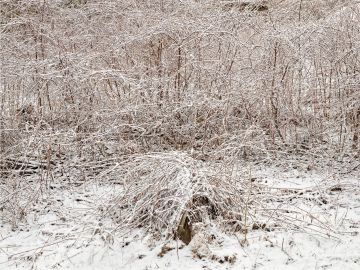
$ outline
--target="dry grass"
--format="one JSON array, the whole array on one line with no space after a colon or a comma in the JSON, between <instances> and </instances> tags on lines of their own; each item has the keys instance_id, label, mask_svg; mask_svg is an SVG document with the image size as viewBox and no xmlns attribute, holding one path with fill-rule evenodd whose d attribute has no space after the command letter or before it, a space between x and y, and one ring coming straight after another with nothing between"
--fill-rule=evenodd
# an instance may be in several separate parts
<instances>
[{"instance_id":1,"label":"dry grass","mask_svg":"<svg viewBox=\"0 0 360 270\"><path fill-rule=\"evenodd\" d=\"M157 153L132 157L126 161L124 174L120 176L124 183L124 190L111 202L106 211L115 221L125 228L133 228L140 227L157 235L173 235L183 215L187 215L191 223L216 221L222 223L241 226L241 219L244 209L243 197L245 186L241 180L233 177L229 171L224 173L222 163L212 167L185 154L176 152L174 153Z\"/></svg>"}]
</instances>

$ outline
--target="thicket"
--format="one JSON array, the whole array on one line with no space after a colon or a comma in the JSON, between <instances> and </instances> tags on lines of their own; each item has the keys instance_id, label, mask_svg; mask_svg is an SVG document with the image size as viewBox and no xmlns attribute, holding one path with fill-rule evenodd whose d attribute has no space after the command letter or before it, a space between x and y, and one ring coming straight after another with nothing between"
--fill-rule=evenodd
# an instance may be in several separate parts
<instances>
[{"instance_id":1,"label":"thicket","mask_svg":"<svg viewBox=\"0 0 360 270\"><path fill-rule=\"evenodd\" d=\"M133 161L128 168L142 171L144 164L138 166L139 154L145 160L154 153L168 153L176 151L185 153L197 162L227 165L246 160L273 163L290 163L289 155L298 164L305 164L310 169L315 163L348 160L351 164L360 154L360 10L358 1L334 0L243 1L167 0L100 1L96 0L1 0L0 28L1 32L0 144L2 181L10 188L2 190L4 203L24 185L18 178L18 173L29 174L36 169L39 181L47 186L57 177L53 172L56 167L61 176L81 175L82 179L91 179L95 177L122 178L124 174L117 175L112 168Z\"/></svg>"}]
</instances>

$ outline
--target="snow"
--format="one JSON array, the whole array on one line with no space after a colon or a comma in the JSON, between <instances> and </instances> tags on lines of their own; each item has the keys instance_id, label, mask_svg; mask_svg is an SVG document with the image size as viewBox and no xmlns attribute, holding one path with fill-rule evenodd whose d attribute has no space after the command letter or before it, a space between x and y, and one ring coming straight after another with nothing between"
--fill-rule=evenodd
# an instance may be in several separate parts
<instances>
[{"instance_id":1,"label":"snow","mask_svg":"<svg viewBox=\"0 0 360 270\"><path fill-rule=\"evenodd\" d=\"M0 224L0 269L121 269L125 270L136 269L265 269L338 269L344 270L360 269L360 181L357 172L345 175L337 174L331 171L319 172L291 169L287 170L269 167L260 167L252 171L254 182L268 191L269 205L281 210L285 206L290 212L278 217L278 221L285 221L281 225L270 230L262 229L251 229L245 234L241 232L225 233L211 223L200 227L188 247L180 241L169 239L155 239L140 229L129 231L117 230L117 225L109 218L105 218L98 209L121 189L121 185L107 185L93 182L89 185L62 189L53 189L42 197L26 216L26 220L13 229L9 223ZM299 195L293 201L289 190L297 190ZM320 205L316 199L321 195L327 202ZM280 198L284 198L283 202L275 202ZM297 209L296 215L290 210ZM306 190L319 191L306 193ZM314 220L308 220L310 215Z\"/></svg>"}]
</instances>

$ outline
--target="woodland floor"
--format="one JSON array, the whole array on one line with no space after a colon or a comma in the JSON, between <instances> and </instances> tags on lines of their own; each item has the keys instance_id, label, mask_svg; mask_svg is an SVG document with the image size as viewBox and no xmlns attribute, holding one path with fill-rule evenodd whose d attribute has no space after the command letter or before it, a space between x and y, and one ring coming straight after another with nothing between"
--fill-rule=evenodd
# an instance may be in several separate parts
<instances>
[{"instance_id":1,"label":"woodland floor","mask_svg":"<svg viewBox=\"0 0 360 270\"><path fill-rule=\"evenodd\" d=\"M121 189L121 185L111 184L104 184L99 181L94 181L84 185L63 186L55 183L31 206L23 222L12 228L11 223L0 224L0 269L7 269L233 269L359 269L360 263L360 189L359 170L345 174L329 171L305 171L265 166L253 169L253 176L256 182L269 190L269 203L279 210L285 202L288 208L295 208L299 210L287 214L285 210L279 220L281 226L270 229L263 229L252 226L246 236L240 232L225 234L213 226L211 222L202 226L207 229L197 234L187 247L180 241L162 239L155 240L140 229L129 232L118 231L111 219L102 217L99 208L113 195Z\"/></svg>"}]
</instances>

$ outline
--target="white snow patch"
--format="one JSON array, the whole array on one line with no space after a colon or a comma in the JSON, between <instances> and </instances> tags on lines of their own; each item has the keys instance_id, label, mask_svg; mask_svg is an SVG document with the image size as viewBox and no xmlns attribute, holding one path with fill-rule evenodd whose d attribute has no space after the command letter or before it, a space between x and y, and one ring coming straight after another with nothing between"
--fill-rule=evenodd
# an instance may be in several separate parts
<instances>
[{"instance_id":1,"label":"white snow patch","mask_svg":"<svg viewBox=\"0 0 360 270\"><path fill-rule=\"evenodd\" d=\"M140 230L125 233L116 231L116 225L110 220L102 217L98 208L121 187L111 186L101 186L95 183L90 186L61 190L53 190L51 195L44 197L43 205L39 203L38 211L33 211L26 216L27 220L16 229L12 229L9 224L0 224L0 269L121 269L125 270L136 269L264 269L336 269L343 270L360 269L360 185L358 176L342 176L324 173L318 174L293 170L286 171L264 168L255 170L253 176L258 184L268 188L274 198L284 191L297 190L304 192L294 205L313 215L315 219L324 223L324 227L316 226L298 230L285 226L268 231L264 229L250 230L245 237L244 233L224 234L210 224L206 230L197 234L189 245L185 246L181 241L169 240L155 240ZM323 196L327 203L319 204L310 201L316 197ZM306 194L306 190L319 190L316 194ZM326 233L327 225L331 230Z\"/></svg>"}]
</instances>

